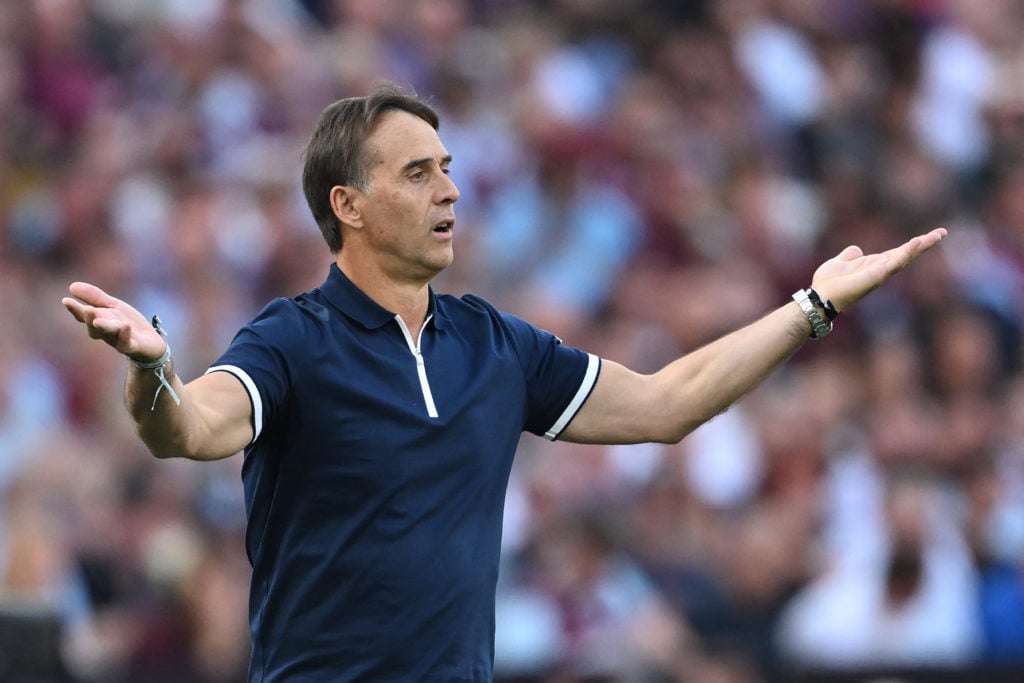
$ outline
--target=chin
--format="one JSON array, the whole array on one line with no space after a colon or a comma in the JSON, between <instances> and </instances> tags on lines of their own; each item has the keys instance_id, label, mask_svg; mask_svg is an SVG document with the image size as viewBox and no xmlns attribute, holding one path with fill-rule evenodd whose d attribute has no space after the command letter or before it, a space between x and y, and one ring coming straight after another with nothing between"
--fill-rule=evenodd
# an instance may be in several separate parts
<instances>
[{"instance_id":1,"label":"chin","mask_svg":"<svg viewBox=\"0 0 1024 683\"><path fill-rule=\"evenodd\" d=\"M425 272L426 277L430 279L444 271L454 261L450 254L447 258L439 257L426 260L421 264Z\"/></svg>"},{"instance_id":2,"label":"chin","mask_svg":"<svg viewBox=\"0 0 1024 683\"><path fill-rule=\"evenodd\" d=\"M453 251L449 248L444 252L430 258L428 265L433 268L438 272L442 271L452 264L454 257Z\"/></svg>"},{"instance_id":3,"label":"chin","mask_svg":"<svg viewBox=\"0 0 1024 683\"><path fill-rule=\"evenodd\" d=\"M452 263L454 259L447 259L442 263L438 263L432 264L433 268L433 274L436 275L442 272L449 267Z\"/></svg>"}]
</instances>

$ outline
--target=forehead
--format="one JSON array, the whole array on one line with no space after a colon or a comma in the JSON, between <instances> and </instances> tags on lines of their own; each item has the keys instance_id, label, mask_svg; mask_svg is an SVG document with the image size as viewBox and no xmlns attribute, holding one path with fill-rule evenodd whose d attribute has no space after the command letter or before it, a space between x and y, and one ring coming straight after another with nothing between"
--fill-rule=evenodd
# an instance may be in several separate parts
<instances>
[{"instance_id":1,"label":"forehead","mask_svg":"<svg viewBox=\"0 0 1024 683\"><path fill-rule=\"evenodd\" d=\"M447 155L447 151L444 147L436 130L427 122L417 116L401 110L394 110L384 114L366 141L366 147L370 164L375 167L382 166L386 169L393 168L400 168L410 160L426 158L439 159Z\"/></svg>"}]
</instances>

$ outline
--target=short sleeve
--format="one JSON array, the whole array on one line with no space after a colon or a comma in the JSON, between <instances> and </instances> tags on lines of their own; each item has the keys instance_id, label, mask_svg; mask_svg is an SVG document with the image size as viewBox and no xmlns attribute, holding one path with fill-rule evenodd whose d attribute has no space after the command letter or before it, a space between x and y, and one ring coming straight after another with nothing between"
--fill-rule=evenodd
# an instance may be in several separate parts
<instances>
[{"instance_id":1,"label":"short sleeve","mask_svg":"<svg viewBox=\"0 0 1024 683\"><path fill-rule=\"evenodd\" d=\"M523 369L527 387L527 414L525 430L553 441L557 438L581 408L596 384L601 365L600 358L565 344L555 335L512 315L501 313L503 320L510 332Z\"/></svg>"},{"instance_id":2,"label":"short sleeve","mask_svg":"<svg viewBox=\"0 0 1024 683\"><path fill-rule=\"evenodd\" d=\"M283 409L291 390L294 366L299 356L294 349L301 338L302 319L293 301L281 298L270 302L253 321L241 328L222 355L205 373L226 372L233 375L241 382L249 396L252 405L254 442L258 439L263 430Z\"/></svg>"}]
</instances>

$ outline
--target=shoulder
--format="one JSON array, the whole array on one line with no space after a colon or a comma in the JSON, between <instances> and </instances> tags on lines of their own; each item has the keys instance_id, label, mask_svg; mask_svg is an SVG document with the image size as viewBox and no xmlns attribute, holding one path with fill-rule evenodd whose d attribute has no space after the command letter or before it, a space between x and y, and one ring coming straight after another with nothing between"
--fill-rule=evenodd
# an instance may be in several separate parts
<instances>
[{"instance_id":1,"label":"shoulder","mask_svg":"<svg viewBox=\"0 0 1024 683\"><path fill-rule=\"evenodd\" d=\"M455 324L460 330L467 332L477 329L481 330L486 329L497 330L505 334L513 333L515 327L529 324L509 313L500 310L482 297L472 294L466 294L459 297L452 295L439 295L437 300L440 314Z\"/></svg>"},{"instance_id":2,"label":"shoulder","mask_svg":"<svg viewBox=\"0 0 1024 683\"><path fill-rule=\"evenodd\" d=\"M308 307L300 304L301 297L293 298L278 297L268 302L251 321L248 326L256 328L262 331L283 331L296 324L303 324L309 316L307 312Z\"/></svg>"},{"instance_id":3,"label":"shoulder","mask_svg":"<svg viewBox=\"0 0 1024 683\"><path fill-rule=\"evenodd\" d=\"M531 355L547 347L561 345L561 340L555 335L538 327L516 315L499 309L481 297L471 294L466 294L460 297L448 296L441 297L439 304L447 317L463 335L475 337L487 337L493 341L500 339L509 344L521 357Z\"/></svg>"},{"instance_id":4,"label":"shoulder","mask_svg":"<svg viewBox=\"0 0 1024 683\"><path fill-rule=\"evenodd\" d=\"M482 315L490 317L497 317L501 315L500 311L490 303L481 297L473 294L465 294L460 297L447 294L443 294L438 296L439 303L442 304L447 312L461 313L468 315Z\"/></svg>"},{"instance_id":5,"label":"shoulder","mask_svg":"<svg viewBox=\"0 0 1024 683\"><path fill-rule=\"evenodd\" d=\"M243 330L275 346L291 348L316 341L321 335L329 320L328 308L317 294L317 289L294 297L280 297L270 300Z\"/></svg>"}]
</instances>

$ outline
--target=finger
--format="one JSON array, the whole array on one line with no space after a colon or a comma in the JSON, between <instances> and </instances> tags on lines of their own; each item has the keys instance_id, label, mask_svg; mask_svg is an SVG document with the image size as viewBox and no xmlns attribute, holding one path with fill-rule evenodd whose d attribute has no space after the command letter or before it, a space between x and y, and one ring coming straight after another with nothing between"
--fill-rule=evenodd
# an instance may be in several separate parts
<instances>
[{"instance_id":1,"label":"finger","mask_svg":"<svg viewBox=\"0 0 1024 683\"><path fill-rule=\"evenodd\" d=\"M120 319L98 316L87 326L90 337L101 340L121 352L126 353L130 350L132 333L130 324Z\"/></svg>"},{"instance_id":2,"label":"finger","mask_svg":"<svg viewBox=\"0 0 1024 683\"><path fill-rule=\"evenodd\" d=\"M69 291L72 296L81 301L92 306L106 308L114 307L119 301L108 294L103 290L91 284L83 282L73 282L69 287Z\"/></svg>"},{"instance_id":3,"label":"finger","mask_svg":"<svg viewBox=\"0 0 1024 683\"><path fill-rule=\"evenodd\" d=\"M920 237L921 241L918 253L922 253L932 248L945 238L948 233L945 228L938 228Z\"/></svg>"},{"instance_id":4,"label":"finger","mask_svg":"<svg viewBox=\"0 0 1024 683\"><path fill-rule=\"evenodd\" d=\"M92 328L95 322L98 318L103 317L103 312L111 309L99 309L93 306L87 305L75 299L68 297L62 298L62 303L72 314L78 321L83 323L88 327Z\"/></svg>"},{"instance_id":5,"label":"finger","mask_svg":"<svg viewBox=\"0 0 1024 683\"><path fill-rule=\"evenodd\" d=\"M116 319L103 314L110 309L98 309L92 306L86 305L79 301L70 297L63 297L62 303L75 319L86 326L90 337L97 338L105 338L115 329L111 326L120 326L120 322Z\"/></svg>"},{"instance_id":6,"label":"finger","mask_svg":"<svg viewBox=\"0 0 1024 683\"><path fill-rule=\"evenodd\" d=\"M92 322L91 326L102 333L106 337L115 337L120 335L125 326L123 321L105 318L97 316Z\"/></svg>"},{"instance_id":7,"label":"finger","mask_svg":"<svg viewBox=\"0 0 1024 683\"><path fill-rule=\"evenodd\" d=\"M89 323L86 314L86 306L79 301L70 297L63 297L62 303L78 322Z\"/></svg>"},{"instance_id":8,"label":"finger","mask_svg":"<svg viewBox=\"0 0 1024 683\"><path fill-rule=\"evenodd\" d=\"M915 253L922 253L934 246L944 238L948 233L945 228L937 228L927 233L913 238L910 242L913 246Z\"/></svg>"},{"instance_id":9,"label":"finger","mask_svg":"<svg viewBox=\"0 0 1024 683\"><path fill-rule=\"evenodd\" d=\"M928 233L916 236L904 244L886 253L897 265L901 269L940 242L947 234L946 228L938 228Z\"/></svg>"}]
</instances>

